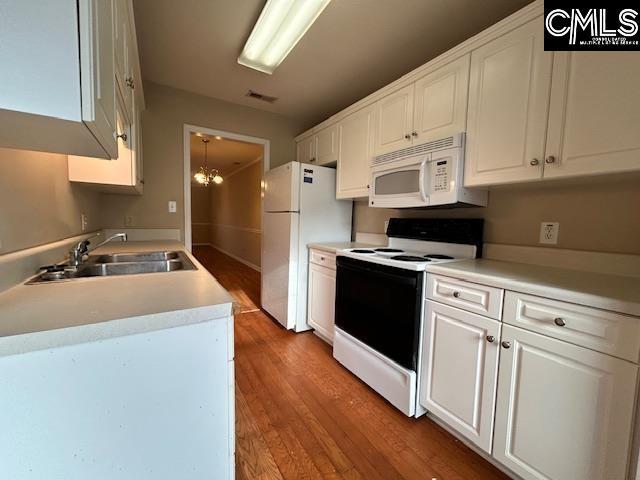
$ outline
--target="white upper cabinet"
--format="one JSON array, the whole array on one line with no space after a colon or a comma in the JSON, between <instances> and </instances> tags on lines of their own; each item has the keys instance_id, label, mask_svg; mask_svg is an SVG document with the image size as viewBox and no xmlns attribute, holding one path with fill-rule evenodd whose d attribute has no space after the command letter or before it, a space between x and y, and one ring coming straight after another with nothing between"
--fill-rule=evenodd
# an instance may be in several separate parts
<instances>
[{"instance_id":1,"label":"white upper cabinet","mask_svg":"<svg viewBox=\"0 0 640 480\"><path fill-rule=\"evenodd\" d=\"M0 43L0 64L6 66L0 76L0 146L69 154L87 155L103 158L117 157L117 145L114 133L116 120L115 115L112 5L110 0L62 0L54 2L39 2L35 16L33 2L18 0L0 0L0 28L2 39Z\"/></svg>"},{"instance_id":2,"label":"white upper cabinet","mask_svg":"<svg viewBox=\"0 0 640 480\"><path fill-rule=\"evenodd\" d=\"M138 55L134 47L133 36L130 27L130 14L129 10L130 0L113 0L114 4L114 25L115 57L115 76L118 87L123 97L125 106L125 113L130 121L133 121L132 101L134 82L133 64Z\"/></svg>"},{"instance_id":3,"label":"white upper cabinet","mask_svg":"<svg viewBox=\"0 0 640 480\"><path fill-rule=\"evenodd\" d=\"M372 105L349 115L338 124L338 138L339 146L336 185L336 197L340 199L368 197L369 193L370 171L370 166L373 153L373 131L375 124L375 106Z\"/></svg>"},{"instance_id":4,"label":"white upper cabinet","mask_svg":"<svg viewBox=\"0 0 640 480\"><path fill-rule=\"evenodd\" d=\"M638 366L594 351L504 324L502 334L493 457L526 480L595 480L626 479Z\"/></svg>"},{"instance_id":5,"label":"white upper cabinet","mask_svg":"<svg viewBox=\"0 0 640 480\"><path fill-rule=\"evenodd\" d=\"M93 185L96 190L112 193L124 193L137 194L142 193L142 176L141 153L139 149L139 122L130 123L124 114L124 102L122 97L118 94L117 110L118 154L116 158L109 161L93 158L68 155L68 166L69 180L73 182L79 182Z\"/></svg>"},{"instance_id":6,"label":"white upper cabinet","mask_svg":"<svg viewBox=\"0 0 640 480\"><path fill-rule=\"evenodd\" d=\"M499 345L501 322L455 308L428 301L425 316L425 326L422 343L422 360L423 364L420 391L420 403L429 411L487 452L491 453L496 386L498 379L498 365Z\"/></svg>"},{"instance_id":7,"label":"white upper cabinet","mask_svg":"<svg viewBox=\"0 0 640 480\"><path fill-rule=\"evenodd\" d=\"M383 98L376 103L377 126L375 134L375 155L379 155L410 146L412 141L414 100L414 85L412 84Z\"/></svg>"},{"instance_id":8,"label":"white upper cabinet","mask_svg":"<svg viewBox=\"0 0 640 480\"><path fill-rule=\"evenodd\" d=\"M413 128L411 132L415 142L423 142L440 139L466 130L466 121L469 75L470 55L468 54L428 74L415 83L415 99Z\"/></svg>"},{"instance_id":9,"label":"white upper cabinet","mask_svg":"<svg viewBox=\"0 0 640 480\"><path fill-rule=\"evenodd\" d=\"M492 41L472 52L471 60L464 185L471 186L518 182L541 178L544 159L546 127L551 79L552 53L544 51L542 22L538 18Z\"/></svg>"},{"instance_id":10,"label":"white upper cabinet","mask_svg":"<svg viewBox=\"0 0 640 480\"><path fill-rule=\"evenodd\" d=\"M312 163L315 163L319 165L324 165L336 162L338 158L338 126L335 124L320 130L314 137L314 141L315 153L312 157Z\"/></svg>"},{"instance_id":11,"label":"white upper cabinet","mask_svg":"<svg viewBox=\"0 0 640 480\"><path fill-rule=\"evenodd\" d=\"M113 26L114 22L112 0L81 0L78 2L80 27L80 59L82 95L82 110L84 122L104 147L111 158L116 158L118 154L118 148L115 141L116 119L114 48Z\"/></svg>"},{"instance_id":12,"label":"white upper cabinet","mask_svg":"<svg viewBox=\"0 0 640 480\"><path fill-rule=\"evenodd\" d=\"M558 177L628 171L640 169L640 52L556 52L554 60L553 79L544 170L544 177Z\"/></svg>"},{"instance_id":13,"label":"white upper cabinet","mask_svg":"<svg viewBox=\"0 0 640 480\"><path fill-rule=\"evenodd\" d=\"M312 158L315 162L315 137L312 135L298 142L296 147L297 151L297 161L301 163L312 163Z\"/></svg>"}]
</instances>

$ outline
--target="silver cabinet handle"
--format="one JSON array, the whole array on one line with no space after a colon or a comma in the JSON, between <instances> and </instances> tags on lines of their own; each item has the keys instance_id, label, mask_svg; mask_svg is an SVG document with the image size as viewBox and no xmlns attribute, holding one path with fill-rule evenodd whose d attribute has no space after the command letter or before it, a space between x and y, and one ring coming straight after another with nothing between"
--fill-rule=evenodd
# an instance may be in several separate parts
<instances>
[{"instance_id":1,"label":"silver cabinet handle","mask_svg":"<svg viewBox=\"0 0 640 480\"><path fill-rule=\"evenodd\" d=\"M566 323L562 318L558 317L554 319L554 323L558 326L563 327L567 324Z\"/></svg>"},{"instance_id":2,"label":"silver cabinet handle","mask_svg":"<svg viewBox=\"0 0 640 480\"><path fill-rule=\"evenodd\" d=\"M127 142L128 137L126 133L121 133L123 134L116 135L116 138L120 138L121 139L125 142Z\"/></svg>"},{"instance_id":3,"label":"silver cabinet handle","mask_svg":"<svg viewBox=\"0 0 640 480\"><path fill-rule=\"evenodd\" d=\"M404 137L406 140L410 140L411 138L411 134L405 134Z\"/></svg>"},{"instance_id":4,"label":"silver cabinet handle","mask_svg":"<svg viewBox=\"0 0 640 480\"><path fill-rule=\"evenodd\" d=\"M509 349L511 346L511 342L506 341L502 341L504 342L501 342L502 347L506 349Z\"/></svg>"},{"instance_id":5,"label":"silver cabinet handle","mask_svg":"<svg viewBox=\"0 0 640 480\"><path fill-rule=\"evenodd\" d=\"M417 137L418 135L417 131L414 131L410 134L414 137Z\"/></svg>"},{"instance_id":6,"label":"silver cabinet handle","mask_svg":"<svg viewBox=\"0 0 640 480\"><path fill-rule=\"evenodd\" d=\"M546 163L549 164L555 163L556 159L555 156L548 156L545 160Z\"/></svg>"},{"instance_id":7,"label":"silver cabinet handle","mask_svg":"<svg viewBox=\"0 0 640 480\"><path fill-rule=\"evenodd\" d=\"M533 159L529 162L531 166L535 166L539 165L539 160L535 158Z\"/></svg>"},{"instance_id":8,"label":"silver cabinet handle","mask_svg":"<svg viewBox=\"0 0 640 480\"><path fill-rule=\"evenodd\" d=\"M456 291L454 291L452 295L456 298L459 298L460 296L460 292Z\"/></svg>"},{"instance_id":9,"label":"silver cabinet handle","mask_svg":"<svg viewBox=\"0 0 640 480\"><path fill-rule=\"evenodd\" d=\"M489 343L493 343L495 341L495 337L491 335L487 335L486 338L486 339Z\"/></svg>"}]
</instances>

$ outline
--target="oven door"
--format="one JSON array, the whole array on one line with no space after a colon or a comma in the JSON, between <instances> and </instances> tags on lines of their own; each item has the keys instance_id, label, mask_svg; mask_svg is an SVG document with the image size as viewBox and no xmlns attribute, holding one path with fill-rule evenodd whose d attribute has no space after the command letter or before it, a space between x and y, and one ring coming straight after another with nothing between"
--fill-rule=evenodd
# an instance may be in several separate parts
<instances>
[{"instance_id":1,"label":"oven door","mask_svg":"<svg viewBox=\"0 0 640 480\"><path fill-rule=\"evenodd\" d=\"M405 368L416 371L420 330L424 273L386 266L341 256L337 256L337 267L335 322L339 328Z\"/></svg>"},{"instance_id":2,"label":"oven door","mask_svg":"<svg viewBox=\"0 0 640 480\"><path fill-rule=\"evenodd\" d=\"M416 157L393 161L383 165L373 166L371 170L371 181L369 201L369 205L373 207L388 208L424 207L429 205L428 193L429 189L427 183L429 178L427 170L431 155L423 155Z\"/></svg>"}]
</instances>

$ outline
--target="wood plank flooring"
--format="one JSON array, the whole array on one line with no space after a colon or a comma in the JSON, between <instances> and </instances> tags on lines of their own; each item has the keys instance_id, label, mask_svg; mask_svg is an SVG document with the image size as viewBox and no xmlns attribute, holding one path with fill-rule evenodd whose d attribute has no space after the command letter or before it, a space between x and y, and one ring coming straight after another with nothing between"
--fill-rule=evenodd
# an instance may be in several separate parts
<instances>
[{"instance_id":1,"label":"wood plank flooring","mask_svg":"<svg viewBox=\"0 0 640 480\"><path fill-rule=\"evenodd\" d=\"M508 478L428 418L412 419L405 416L333 359L330 346L310 332L295 334L285 330L266 314L258 309L259 301L259 273L209 247L194 247L194 254L220 282L242 305L244 312L235 317L236 415L236 479L348 479L381 480L404 479L471 480Z\"/></svg>"}]
</instances>

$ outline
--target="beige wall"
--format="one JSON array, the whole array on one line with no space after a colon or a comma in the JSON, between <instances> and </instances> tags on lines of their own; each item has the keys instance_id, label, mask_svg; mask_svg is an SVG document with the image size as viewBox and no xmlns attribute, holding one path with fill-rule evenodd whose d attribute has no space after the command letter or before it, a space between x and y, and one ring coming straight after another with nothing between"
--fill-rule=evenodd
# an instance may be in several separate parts
<instances>
[{"instance_id":1,"label":"beige wall","mask_svg":"<svg viewBox=\"0 0 640 480\"><path fill-rule=\"evenodd\" d=\"M211 187L211 212L212 216L211 243L218 248L259 267L261 263L261 184L263 166L262 162L258 161L230 176L227 176L221 185L215 185Z\"/></svg>"},{"instance_id":2,"label":"beige wall","mask_svg":"<svg viewBox=\"0 0 640 480\"><path fill-rule=\"evenodd\" d=\"M89 221L88 231L96 230L102 227L100 216L100 194L83 186L69 183L66 155L53 154L0 148L0 243L0 254L6 253L52 242L82 233L81 228L81 213L87 213Z\"/></svg>"},{"instance_id":3,"label":"beige wall","mask_svg":"<svg viewBox=\"0 0 640 480\"><path fill-rule=\"evenodd\" d=\"M207 244L211 243L211 190L214 186L206 187L192 181L191 184L191 197L192 243L196 244L200 243Z\"/></svg>"},{"instance_id":4,"label":"beige wall","mask_svg":"<svg viewBox=\"0 0 640 480\"><path fill-rule=\"evenodd\" d=\"M577 184L566 183L541 186L522 185L490 191L488 208L470 208L427 210L398 210L370 208L364 202L356 202L354 209L354 231L374 233L384 233L384 222L392 216L435 218L441 217L464 218L485 218L485 242L521 245L546 246L538 243L540 223L544 221L560 222L558 248L621 253L640 254L640 180L637 175L629 178L606 178L587 180Z\"/></svg>"},{"instance_id":5,"label":"beige wall","mask_svg":"<svg viewBox=\"0 0 640 480\"><path fill-rule=\"evenodd\" d=\"M134 216L134 227L151 228L184 228L183 181L183 124L189 124L269 139L271 150L271 165L276 166L296 159L294 137L300 130L298 125L282 116L150 83L145 85L145 95L147 107L142 116L144 167L144 196L130 196L105 195L104 206L105 227L116 228L124 226L124 215ZM177 213L168 214L167 205L168 200L176 200L178 204Z\"/></svg>"}]
</instances>

